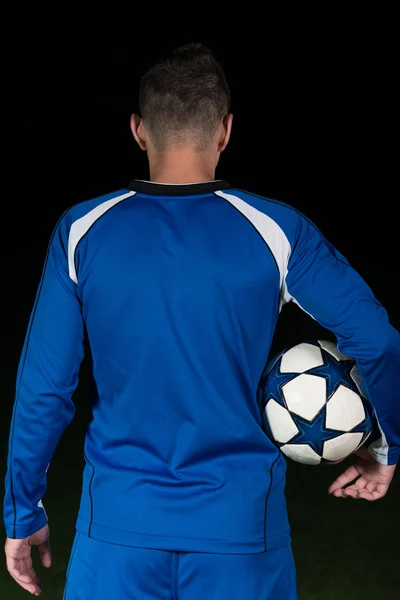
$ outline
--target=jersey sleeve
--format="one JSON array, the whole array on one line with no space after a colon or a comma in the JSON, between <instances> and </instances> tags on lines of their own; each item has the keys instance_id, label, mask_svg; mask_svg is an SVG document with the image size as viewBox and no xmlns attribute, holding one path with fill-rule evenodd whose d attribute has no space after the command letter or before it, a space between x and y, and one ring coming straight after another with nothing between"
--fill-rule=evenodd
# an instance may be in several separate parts
<instances>
[{"instance_id":1,"label":"jersey sleeve","mask_svg":"<svg viewBox=\"0 0 400 600\"><path fill-rule=\"evenodd\" d=\"M77 385L79 368L83 357L83 323L77 287L68 274L68 217L63 217L52 234L41 280L28 327L17 376L16 393L10 430L4 505L4 519L7 536L11 538L24 538L34 533L47 523L47 518L42 502L46 489L46 472L62 432L72 419L75 411L72 395Z\"/></svg>"},{"instance_id":2,"label":"jersey sleeve","mask_svg":"<svg viewBox=\"0 0 400 600\"><path fill-rule=\"evenodd\" d=\"M398 381L400 370L400 335L390 324L386 310L376 299L368 285L341 254L324 238L315 226L304 217L299 216L288 263L284 293L285 301L293 300L323 326L336 334L339 349L342 353L355 359L360 370L365 390L375 413L381 436L371 444L368 449L381 464L394 464L398 462L400 454L400 402Z\"/></svg>"}]
</instances>

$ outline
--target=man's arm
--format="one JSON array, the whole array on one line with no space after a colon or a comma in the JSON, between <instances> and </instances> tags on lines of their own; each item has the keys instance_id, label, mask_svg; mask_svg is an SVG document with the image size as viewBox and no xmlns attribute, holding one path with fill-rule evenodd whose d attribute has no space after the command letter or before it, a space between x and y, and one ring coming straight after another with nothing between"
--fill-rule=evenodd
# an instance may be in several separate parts
<instances>
[{"instance_id":1,"label":"man's arm","mask_svg":"<svg viewBox=\"0 0 400 600\"><path fill-rule=\"evenodd\" d=\"M289 260L284 293L286 301L293 300L321 324L332 331L337 337L339 350L357 361L368 398L374 408L382 437L369 447L369 451L381 465L392 465L398 462L400 454L400 402L398 386L398 378L400 371L400 335L390 324L385 310L376 299L368 286L342 255L327 242L313 224L303 217L299 216L291 243L292 248Z\"/></svg>"},{"instance_id":2,"label":"man's arm","mask_svg":"<svg viewBox=\"0 0 400 600\"><path fill-rule=\"evenodd\" d=\"M68 274L68 239L69 231L68 214L61 218L52 235L40 284L32 313L18 370L15 400L9 440L8 467L5 483L4 519L7 536L11 538L26 538L46 525L47 517L41 500L46 490L46 472L60 436L73 417L75 410L71 397L77 385L79 368L83 357L83 343L84 331L80 303L77 293L77 287Z\"/></svg>"}]
</instances>

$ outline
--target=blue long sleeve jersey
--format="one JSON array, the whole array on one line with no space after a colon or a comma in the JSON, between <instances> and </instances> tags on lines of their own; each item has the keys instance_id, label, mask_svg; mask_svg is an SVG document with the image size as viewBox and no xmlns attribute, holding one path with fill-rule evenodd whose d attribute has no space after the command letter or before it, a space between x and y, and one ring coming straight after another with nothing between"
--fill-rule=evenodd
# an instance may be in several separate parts
<instances>
[{"instance_id":1,"label":"blue long sleeve jersey","mask_svg":"<svg viewBox=\"0 0 400 600\"><path fill-rule=\"evenodd\" d=\"M84 350L84 335L90 345L96 394L85 439L85 464L77 530L97 539L118 544L157 549L227 553L255 553L282 547L291 541L284 494L286 460L264 432L256 395L281 307L291 300L336 334L339 350L357 360L369 398L375 410L381 435L369 449L381 464L396 464L400 451L400 407L397 388L400 369L400 335L389 323L387 313L358 274L309 220L289 206L234 189L223 181L177 186L134 181L125 189L73 206L63 215L53 232L20 363L10 436L4 514L7 535L12 538L28 537L46 524L47 518L42 501L46 488L46 472L60 436L74 415L73 395Z\"/></svg>"}]
</instances>

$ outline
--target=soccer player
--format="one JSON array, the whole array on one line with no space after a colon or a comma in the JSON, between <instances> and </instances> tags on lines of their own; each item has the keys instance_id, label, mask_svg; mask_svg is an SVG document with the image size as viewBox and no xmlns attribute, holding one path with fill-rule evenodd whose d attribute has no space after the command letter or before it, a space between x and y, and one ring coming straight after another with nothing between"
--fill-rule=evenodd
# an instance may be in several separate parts
<instances>
[{"instance_id":1,"label":"soccer player","mask_svg":"<svg viewBox=\"0 0 400 600\"><path fill-rule=\"evenodd\" d=\"M90 347L96 393L92 403L93 416L86 431L82 496L64 592L64 600L158 600L293 600L298 596L284 493L286 460L264 432L256 395L280 311L285 302L293 301L336 334L340 351L356 359L379 424L379 438L358 453L353 464L328 490L334 495L374 500L386 495L400 452L400 413L398 399L398 374L400 370L400 337L368 286L309 220L287 205L232 188L226 181L214 180L216 165L231 136L230 93L223 73L210 51L197 44L179 49L143 76L140 93L140 115L131 117L132 134L149 159L150 181L135 180L125 188L71 207L62 217L53 232L20 363L10 437L4 508L7 568L16 581L32 594L39 595L42 586L32 567L31 546L37 546L44 566L51 565L48 521L42 501L46 488L46 472L60 436L75 414L71 397L77 385L85 335Z\"/></svg>"}]
</instances>

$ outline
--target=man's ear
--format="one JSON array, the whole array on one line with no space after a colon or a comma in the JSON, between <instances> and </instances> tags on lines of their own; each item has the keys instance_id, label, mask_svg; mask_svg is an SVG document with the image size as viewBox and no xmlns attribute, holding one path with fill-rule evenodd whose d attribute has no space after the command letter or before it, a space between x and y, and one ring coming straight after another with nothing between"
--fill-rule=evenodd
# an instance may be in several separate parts
<instances>
[{"instance_id":1,"label":"man's ear","mask_svg":"<svg viewBox=\"0 0 400 600\"><path fill-rule=\"evenodd\" d=\"M224 119L223 121L223 125L222 132L220 140L218 147L218 151L220 152L224 151L229 142L231 134L232 127L233 115L232 114L228 114Z\"/></svg>"},{"instance_id":2,"label":"man's ear","mask_svg":"<svg viewBox=\"0 0 400 600\"><path fill-rule=\"evenodd\" d=\"M147 151L147 147L146 136L143 127L143 122L140 116L136 114L131 114L130 124L131 130L134 137L139 146L143 151Z\"/></svg>"}]
</instances>

